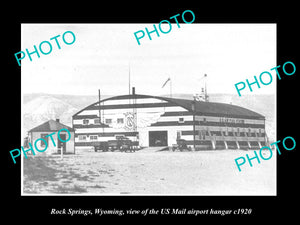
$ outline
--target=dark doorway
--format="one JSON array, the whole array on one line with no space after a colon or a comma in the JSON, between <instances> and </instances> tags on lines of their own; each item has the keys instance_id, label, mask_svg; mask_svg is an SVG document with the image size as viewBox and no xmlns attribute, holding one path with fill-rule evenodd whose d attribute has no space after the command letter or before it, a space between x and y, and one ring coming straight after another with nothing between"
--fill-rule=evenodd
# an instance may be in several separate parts
<instances>
[{"instance_id":1,"label":"dark doorway","mask_svg":"<svg viewBox=\"0 0 300 225\"><path fill-rule=\"evenodd\" d=\"M58 140L58 151L59 155L61 153L61 149L63 150L63 154L67 153L66 152L66 142L64 142L60 141L59 137ZM64 140L66 140L66 134L61 134L60 132L60 136L61 140L66 141Z\"/></svg>"},{"instance_id":2,"label":"dark doorway","mask_svg":"<svg viewBox=\"0 0 300 225\"><path fill-rule=\"evenodd\" d=\"M168 146L168 140L167 142L168 136L168 135L167 131L149 131L149 145L150 147L157 146Z\"/></svg>"}]
</instances>

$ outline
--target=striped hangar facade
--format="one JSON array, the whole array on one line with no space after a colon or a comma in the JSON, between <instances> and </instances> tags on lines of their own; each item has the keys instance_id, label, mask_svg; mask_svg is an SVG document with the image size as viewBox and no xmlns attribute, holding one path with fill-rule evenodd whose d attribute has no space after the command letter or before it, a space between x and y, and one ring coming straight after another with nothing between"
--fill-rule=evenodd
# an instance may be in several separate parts
<instances>
[{"instance_id":1,"label":"striped hangar facade","mask_svg":"<svg viewBox=\"0 0 300 225\"><path fill-rule=\"evenodd\" d=\"M98 142L106 142L120 136L124 136L137 143L140 147L163 146L171 146L177 143L177 139L184 139L189 147L195 147L196 150L207 149L257 149L266 144L265 121L265 117L257 113L242 107L229 104L197 101L137 94L133 90L133 94L117 96L99 101L90 105L76 113L72 118L73 127L75 130L75 147L82 146L92 147Z\"/></svg>"}]
</instances>

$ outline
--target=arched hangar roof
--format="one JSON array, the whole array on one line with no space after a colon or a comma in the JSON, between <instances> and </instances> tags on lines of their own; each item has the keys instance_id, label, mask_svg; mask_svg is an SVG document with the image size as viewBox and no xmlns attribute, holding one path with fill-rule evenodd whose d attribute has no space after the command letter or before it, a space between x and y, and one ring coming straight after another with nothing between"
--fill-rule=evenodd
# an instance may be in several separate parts
<instances>
[{"instance_id":1,"label":"arched hangar roof","mask_svg":"<svg viewBox=\"0 0 300 225\"><path fill-rule=\"evenodd\" d=\"M195 104L195 114L198 115L214 116L233 117L239 118L258 119L264 119L266 118L262 115L246 108L230 104L213 102L194 101L185 99L173 98L157 96L136 94L132 95L124 95L116 96L104 99L100 101L100 103L111 100L132 99L150 98L154 98L162 100L173 104L174 105L182 107L191 112L193 112L193 104ZM78 115L81 111L94 109L98 107L99 101L98 101L81 110L72 116Z\"/></svg>"}]
</instances>

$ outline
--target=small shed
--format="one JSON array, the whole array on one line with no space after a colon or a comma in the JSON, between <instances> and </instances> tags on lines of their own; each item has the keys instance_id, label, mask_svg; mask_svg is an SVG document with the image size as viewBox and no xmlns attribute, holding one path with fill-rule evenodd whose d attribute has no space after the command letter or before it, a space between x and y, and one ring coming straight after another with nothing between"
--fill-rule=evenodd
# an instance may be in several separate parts
<instances>
[{"instance_id":1,"label":"small shed","mask_svg":"<svg viewBox=\"0 0 300 225\"><path fill-rule=\"evenodd\" d=\"M52 119L48 121L36 127L35 127L28 131L28 135L29 139L28 142L31 143L34 149L37 148L41 150L45 149L45 143L42 141L35 141L42 138L46 141L48 146L44 153L49 154L60 154L62 149L63 154L75 154L75 150L74 137L75 139L74 129L59 122L59 119L53 120ZM61 138L58 138L58 131L60 131L59 136ZM46 136L51 134L56 133L50 136ZM69 132L69 133L65 130L66 128ZM34 146L35 142L36 142L36 146Z\"/></svg>"}]
</instances>

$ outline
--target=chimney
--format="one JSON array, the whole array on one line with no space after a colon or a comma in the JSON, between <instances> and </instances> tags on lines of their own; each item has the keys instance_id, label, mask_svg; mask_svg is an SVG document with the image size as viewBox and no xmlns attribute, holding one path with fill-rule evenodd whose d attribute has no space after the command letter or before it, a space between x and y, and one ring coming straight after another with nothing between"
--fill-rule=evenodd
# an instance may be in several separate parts
<instances>
[{"instance_id":1,"label":"chimney","mask_svg":"<svg viewBox=\"0 0 300 225\"><path fill-rule=\"evenodd\" d=\"M135 95L135 87L132 87L132 95Z\"/></svg>"},{"instance_id":2,"label":"chimney","mask_svg":"<svg viewBox=\"0 0 300 225\"><path fill-rule=\"evenodd\" d=\"M59 123L61 121L59 119L55 119L57 120L55 121Z\"/></svg>"}]
</instances>

